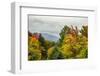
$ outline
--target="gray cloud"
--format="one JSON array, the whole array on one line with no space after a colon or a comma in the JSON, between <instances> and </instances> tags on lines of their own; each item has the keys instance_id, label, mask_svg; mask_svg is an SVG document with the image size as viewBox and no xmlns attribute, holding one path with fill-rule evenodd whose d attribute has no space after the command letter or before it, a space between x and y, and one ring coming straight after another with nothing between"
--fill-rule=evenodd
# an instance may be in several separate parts
<instances>
[{"instance_id":1,"label":"gray cloud","mask_svg":"<svg viewBox=\"0 0 100 76\"><path fill-rule=\"evenodd\" d=\"M29 16L29 31L32 32L45 32L54 33L55 34L60 32L62 28L66 25L70 26L71 25L78 26L76 27L81 28L82 25L87 25L88 23L88 18L84 18L74 17L61 17L47 16Z\"/></svg>"}]
</instances>

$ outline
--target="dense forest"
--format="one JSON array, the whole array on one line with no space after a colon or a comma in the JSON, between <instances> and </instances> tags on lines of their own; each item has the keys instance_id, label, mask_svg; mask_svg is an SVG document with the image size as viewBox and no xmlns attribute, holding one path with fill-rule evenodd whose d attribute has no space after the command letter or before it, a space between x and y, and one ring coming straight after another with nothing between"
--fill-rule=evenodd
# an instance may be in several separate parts
<instances>
[{"instance_id":1,"label":"dense forest","mask_svg":"<svg viewBox=\"0 0 100 76\"><path fill-rule=\"evenodd\" d=\"M46 39L42 34L37 32L33 33L32 34L29 30L28 33L28 59L29 61L36 60L48 60L63 59L80 59L87 58L88 56L88 26L82 26L80 30L77 26L69 26L65 25L62 29L60 33L59 34L60 38L57 41L57 42Z\"/></svg>"}]
</instances>

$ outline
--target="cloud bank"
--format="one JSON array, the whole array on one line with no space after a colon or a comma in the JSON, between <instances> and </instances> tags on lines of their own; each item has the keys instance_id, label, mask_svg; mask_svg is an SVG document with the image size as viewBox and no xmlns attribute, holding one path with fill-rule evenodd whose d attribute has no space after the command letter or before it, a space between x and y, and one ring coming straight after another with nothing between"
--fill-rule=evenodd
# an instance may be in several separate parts
<instances>
[{"instance_id":1,"label":"cloud bank","mask_svg":"<svg viewBox=\"0 0 100 76\"><path fill-rule=\"evenodd\" d=\"M62 17L48 16L38 16L30 15L29 18L29 23L28 27L30 28L28 28L30 32L34 33L35 32L41 32L39 33L44 32L55 34L59 34L62 28L66 25L71 26L69 25L77 26L79 29L83 26L81 25L88 25L88 18L82 17Z\"/></svg>"}]
</instances>

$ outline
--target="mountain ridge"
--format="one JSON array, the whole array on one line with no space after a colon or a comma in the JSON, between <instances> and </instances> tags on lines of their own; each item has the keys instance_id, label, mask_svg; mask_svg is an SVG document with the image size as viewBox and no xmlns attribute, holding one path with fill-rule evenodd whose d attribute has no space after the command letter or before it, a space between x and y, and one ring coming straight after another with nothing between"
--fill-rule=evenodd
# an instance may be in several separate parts
<instances>
[{"instance_id":1,"label":"mountain ridge","mask_svg":"<svg viewBox=\"0 0 100 76\"><path fill-rule=\"evenodd\" d=\"M56 41L60 38L56 36L49 33L41 33L43 37L47 40L53 41L58 42Z\"/></svg>"}]
</instances>

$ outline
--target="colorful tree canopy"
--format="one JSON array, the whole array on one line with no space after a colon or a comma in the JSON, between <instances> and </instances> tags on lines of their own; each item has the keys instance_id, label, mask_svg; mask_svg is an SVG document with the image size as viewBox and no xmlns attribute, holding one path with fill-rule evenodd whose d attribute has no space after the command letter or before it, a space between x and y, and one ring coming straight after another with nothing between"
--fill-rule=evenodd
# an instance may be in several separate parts
<instances>
[{"instance_id":1,"label":"colorful tree canopy","mask_svg":"<svg viewBox=\"0 0 100 76\"><path fill-rule=\"evenodd\" d=\"M77 26L75 26L75 27L71 25L72 26L69 26L65 25L62 29L60 33L59 32L60 37L58 41L56 42L48 40L45 37L44 38L42 34L37 32L35 33L28 32L28 60L47 60L62 59L78 59L87 58L88 56L88 26L82 26L81 30L80 28L79 30Z\"/></svg>"}]
</instances>

